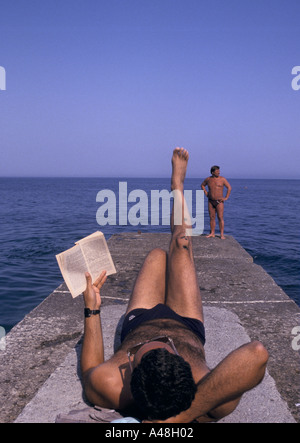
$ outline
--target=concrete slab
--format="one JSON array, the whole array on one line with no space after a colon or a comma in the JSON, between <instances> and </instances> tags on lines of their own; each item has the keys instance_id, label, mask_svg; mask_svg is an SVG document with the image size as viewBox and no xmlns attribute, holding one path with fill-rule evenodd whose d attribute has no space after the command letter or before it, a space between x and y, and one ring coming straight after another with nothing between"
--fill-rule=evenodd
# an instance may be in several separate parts
<instances>
[{"instance_id":1,"label":"concrete slab","mask_svg":"<svg viewBox=\"0 0 300 443\"><path fill-rule=\"evenodd\" d=\"M83 399L80 378L79 360L80 356L80 344L74 350L70 352L65 360L50 377L15 421L17 423L54 423L57 415L61 413L67 413L71 410L81 409L87 406ZM245 394L236 411L228 417L222 420L221 423L296 423L285 402L281 397L271 376L267 373L265 379L257 388ZM250 338L242 326L237 315L224 308L207 307L204 312L207 336L206 352L209 366L213 368L230 352L245 343L249 342ZM125 307L114 305L103 308L102 317L105 347L105 357L109 358L113 353L115 348L119 343L120 321L125 311Z\"/></svg>"},{"instance_id":2,"label":"concrete slab","mask_svg":"<svg viewBox=\"0 0 300 443\"><path fill-rule=\"evenodd\" d=\"M238 346L234 341L243 332L245 340L260 340L266 347L270 355L268 371L276 385L276 389L296 421L300 423L299 410L299 386L300 378L299 351L294 350L292 346L294 328L300 324L300 309L262 268L254 263L251 257L234 238L230 237L223 241L218 238L208 239L203 236L193 238L195 260L203 301L208 313L208 320L220 312L235 315L233 324L239 325L244 329L232 333L231 340ZM72 298L64 283L63 283L7 334L5 350L0 350L0 422L13 422L55 373L57 368L65 379L61 386L69 386L72 393L72 383L67 383L67 370L73 371L77 364L75 351L73 363L65 359L73 355L74 349L83 332L83 297ZM130 295L134 281L146 255L151 249L158 247L168 250L171 235L164 233L121 233L111 237L108 242L118 273L108 278L102 298L103 309L112 309L111 314L112 327L115 328L115 314L123 311ZM212 356L218 342L222 343L226 339L222 335L209 346ZM266 401L266 408L271 411L274 402ZM46 401L39 411L40 417L47 406ZM61 398L67 397L68 388ZM284 420L286 416L281 416L279 420ZM249 411L254 406L249 404ZM106 314L109 321L110 314ZM58 398L56 393L54 400Z\"/></svg>"}]
</instances>

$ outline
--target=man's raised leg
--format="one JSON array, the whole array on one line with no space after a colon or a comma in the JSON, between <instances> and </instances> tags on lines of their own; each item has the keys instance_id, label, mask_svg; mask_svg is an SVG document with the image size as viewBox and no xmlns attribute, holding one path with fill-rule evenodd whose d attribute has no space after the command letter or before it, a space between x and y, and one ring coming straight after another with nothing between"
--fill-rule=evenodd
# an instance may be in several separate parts
<instances>
[{"instance_id":1,"label":"man's raised leg","mask_svg":"<svg viewBox=\"0 0 300 443\"><path fill-rule=\"evenodd\" d=\"M181 316L195 318L203 321L203 313L201 296L193 257L192 242L191 236L187 235L190 231L191 227L188 223L188 219L187 214L184 210L186 207L183 194L184 186L184 182L189 156L188 151L182 148L176 148L173 153L172 162L172 172L171 187L172 191L176 190L174 199L178 198L182 208L181 224L175 224L174 221L175 216L173 207L171 222L172 237L169 250L168 263L167 288L167 293L166 304Z\"/></svg>"}]
</instances>

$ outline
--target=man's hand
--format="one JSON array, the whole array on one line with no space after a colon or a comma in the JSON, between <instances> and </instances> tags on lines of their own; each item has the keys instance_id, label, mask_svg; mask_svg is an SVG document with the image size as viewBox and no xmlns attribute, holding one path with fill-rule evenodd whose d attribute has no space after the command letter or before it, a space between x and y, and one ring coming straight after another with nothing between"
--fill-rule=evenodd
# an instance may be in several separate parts
<instances>
[{"instance_id":1,"label":"man's hand","mask_svg":"<svg viewBox=\"0 0 300 443\"><path fill-rule=\"evenodd\" d=\"M87 287L83 294L84 296L85 307L90 309L93 310L99 310L101 305L100 289L101 289L105 282L107 278L106 271L103 271L93 284L91 276L87 271L85 275L87 283Z\"/></svg>"}]
</instances>

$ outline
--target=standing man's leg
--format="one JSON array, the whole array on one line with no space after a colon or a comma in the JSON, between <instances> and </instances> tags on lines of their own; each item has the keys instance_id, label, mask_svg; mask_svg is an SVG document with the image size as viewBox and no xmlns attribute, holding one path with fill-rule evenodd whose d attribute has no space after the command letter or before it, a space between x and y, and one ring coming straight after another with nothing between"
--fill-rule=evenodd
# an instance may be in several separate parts
<instances>
[{"instance_id":1,"label":"standing man's leg","mask_svg":"<svg viewBox=\"0 0 300 443\"><path fill-rule=\"evenodd\" d=\"M185 221L184 206L184 198L183 194L185 177L189 155L187 151L182 148L176 148L173 153L172 162L172 170L171 189L178 191L178 195L182 202L182 222L179 226L174 224L174 206L172 211L171 224L172 237L170 245L168 261L167 295L166 304L177 313L181 316L195 318L203 322L203 313L201 296L194 262L191 237L186 235L186 230L192 227Z\"/></svg>"},{"instance_id":2,"label":"standing man's leg","mask_svg":"<svg viewBox=\"0 0 300 443\"><path fill-rule=\"evenodd\" d=\"M216 208L215 208L210 200L208 200L208 208L210 220L210 234L206 236L207 238L214 237L215 237L216 219Z\"/></svg>"},{"instance_id":3,"label":"standing man's leg","mask_svg":"<svg viewBox=\"0 0 300 443\"><path fill-rule=\"evenodd\" d=\"M225 239L224 232L224 202L222 202L218 204L217 208L216 208L219 225L220 232L221 236L221 239Z\"/></svg>"}]
</instances>

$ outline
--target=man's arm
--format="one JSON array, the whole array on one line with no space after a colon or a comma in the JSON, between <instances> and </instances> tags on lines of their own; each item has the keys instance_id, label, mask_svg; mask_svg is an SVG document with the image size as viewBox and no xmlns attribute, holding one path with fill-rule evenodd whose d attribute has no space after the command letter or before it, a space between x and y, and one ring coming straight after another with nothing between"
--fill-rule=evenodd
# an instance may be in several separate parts
<instances>
[{"instance_id":1,"label":"man's arm","mask_svg":"<svg viewBox=\"0 0 300 443\"><path fill-rule=\"evenodd\" d=\"M262 344L256 341L243 346L229 354L220 364L198 383L196 396L189 410L183 412L178 415L167 420L163 423L189 423L202 417L208 416L215 420L218 420L232 412L237 405L239 400L243 394L257 386L262 380L264 376L268 359L268 353Z\"/></svg>"},{"instance_id":2,"label":"man's arm","mask_svg":"<svg viewBox=\"0 0 300 443\"><path fill-rule=\"evenodd\" d=\"M89 371L104 362L104 348L101 321L98 315L92 315L91 317L85 318L84 329L84 338L82 347L81 364L81 369L83 376ZM84 296L85 307L91 310L100 310L101 304L100 289L106 281L106 272L104 271L95 282L93 285L90 274L86 273L87 287Z\"/></svg>"},{"instance_id":3,"label":"man's arm","mask_svg":"<svg viewBox=\"0 0 300 443\"><path fill-rule=\"evenodd\" d=\"M208 193L206 189L206 187L208 184L208 178L207 178L202 182L201 187L201 188L204 192L206 196L207 197L208 197Z\"/></svg>"},{"instance_id":4,"label":"man's arm","mask_svg":"<svg viewBox=\"0 0 300 443\"><path fill-rule=\"evenodd\" d=\"M224 201L228 200L229 197L231 193L231 189L232 190L231 186L228 181L224 178L224 185L227 189L227 193L224 199L223 199Z\"/></svg>"},{"instance_id":5,"label":"man's arm","mask_svg":"<svg viewBox=\"0 0 300 443\"><path fill-rule=\"evenodd\" d=\"M105 387L109 384L104 373L106 372L104 366L100 366L104 363L104 347L101 320L98 315L93 315L85 319L84 330L84 335L81 358L81 370L84 389L86 396L91 403L106 407L112 407L111 403L105 394ZM94 283L93 285L90 274L86 273L87 287L84 296L85 307L94 310L100 310L101 304L100 290L107 279L105 270Z\"/></svg>"},{"instance_id":6,"label":"man's arm","mask_svg":"<svg viewBox=\"0 0 300 443\"><path fill-rule=\"evenodd\" d=\"M98 315L93 315L85 319L84 337L81 358L81 368L84 391L87 398L92 404L106 408L120 409L129 405L131 401L130 395L121 397L121 392L125 392L121 373L119 368L110 361L104 362L104 347L101 320ZM101 303L100 290L106 280L106 273L105 270L93 284L90 276L87 272L86 276L87 282L87 287L84 295L85 307L94 310L100 310Z\"/></svg>"}]
</instances>

